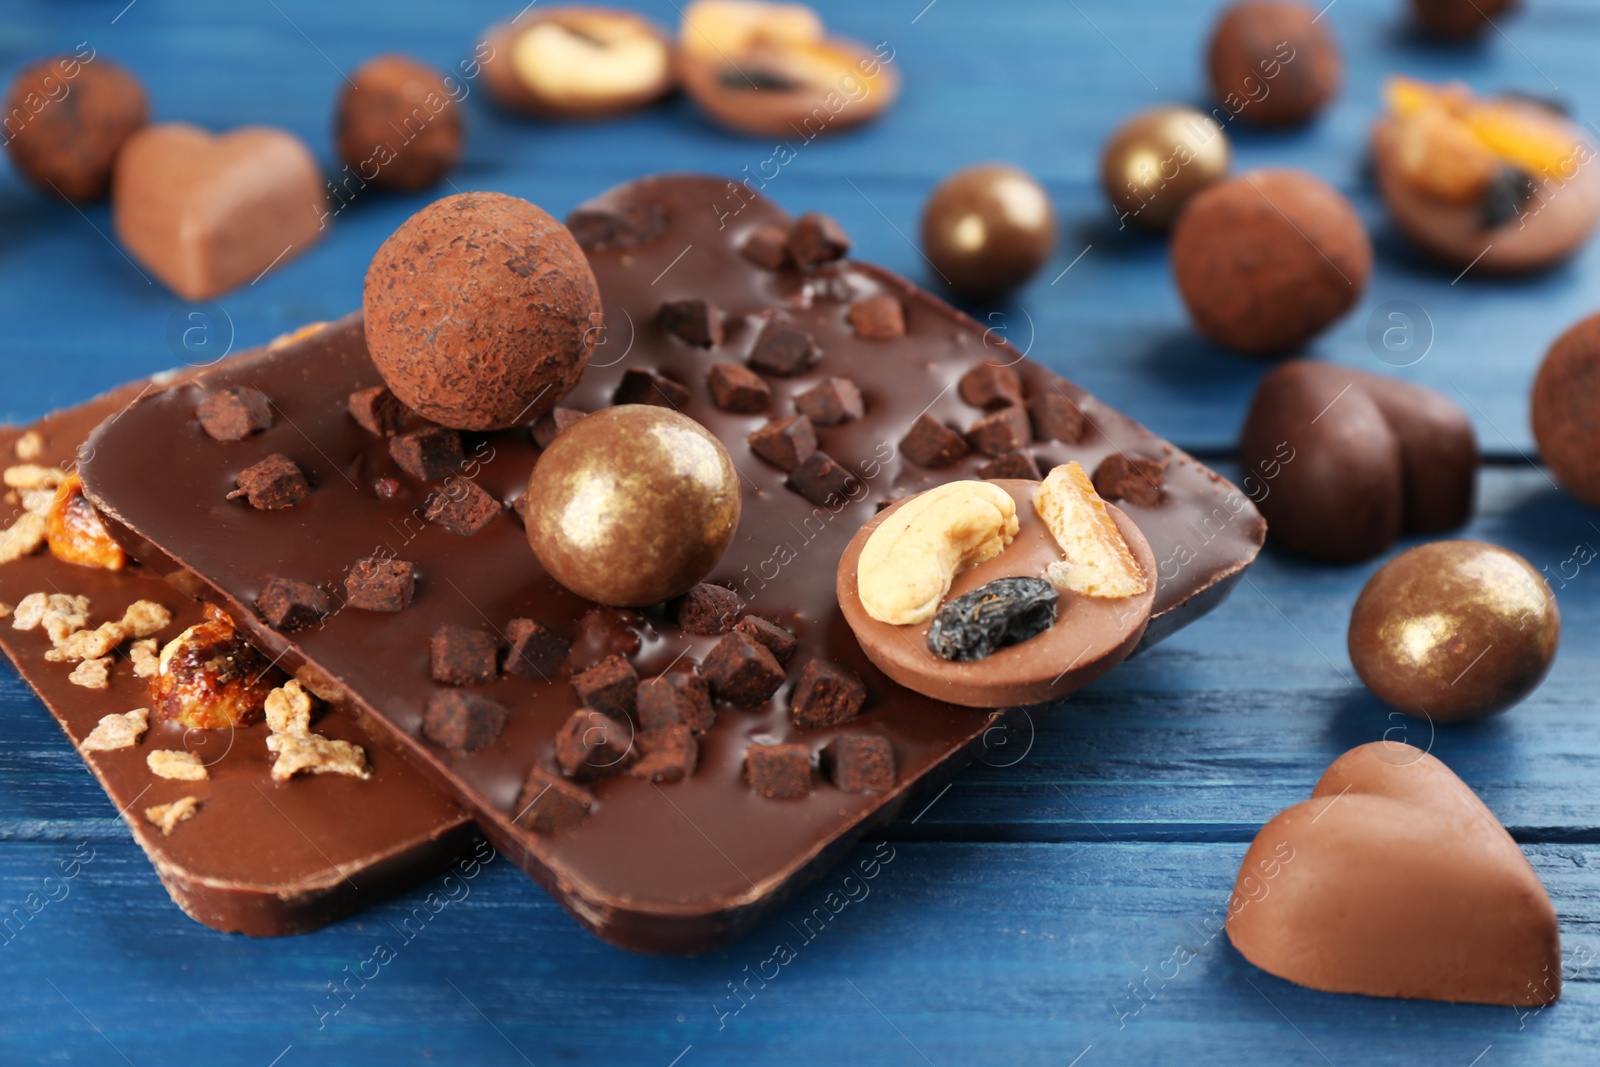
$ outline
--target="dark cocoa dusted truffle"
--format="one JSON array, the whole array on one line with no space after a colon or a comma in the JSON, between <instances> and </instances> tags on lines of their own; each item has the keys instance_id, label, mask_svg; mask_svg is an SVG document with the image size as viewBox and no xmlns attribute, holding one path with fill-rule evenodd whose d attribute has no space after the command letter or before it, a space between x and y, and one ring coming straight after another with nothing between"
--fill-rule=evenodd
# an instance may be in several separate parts
<instances>
[{"instance_id":1,"label":"dark cocoa dusted truffle","mask_svg":"<svg viewBox=\"0 0 1600 1067\"><path fill-rule=\"evenodd\" d=\"M972 300L990 300L1021 286L1033 277L1053 252L1056 239L1056 215L1047 193L1032 176L1012 166L993 164L966 168L949 177L934 191L924 210L921 230L923 250L941 278L958 294Z\"/></svg>"},{"instance_id":2,"label":"dark cocoa dusted truffle","mask_svg":"<svg viewBox=\"0 0 1600 1067\"><path fill-rule=\"evenodd\" d=\"M1312 175L1292 170L1257 170L1213 186L1194 198L1178 221L1172 243L1172 264L1177 285L1198 330L1213 341L1248 355L1267 356L1289 353L1324 330L1357 303L1370 278L1373 255L1369 238L1356 211L1341 194Z\"/></svg>"},{"instance_id":3,"label":"dark cocoa dusted truffle","mask_svg":"<svg viewBox=\"0 0 1600 1067\"><path fill-rule=\"evenodd\" d=\"M108 195L114 158L126 139L147 123L148 111L144 88L131 72L91 52L85 57L82 53L41 59L17 72L5 96L3 118L6 147L17 170L37 187L80 204L101 200Z\"/></svg>"},{"instance_id":4,"label":"dark cocoa dusted truffle","mask_svg":"<svg viewBox=\"0 0 1600 1067\"><path fill-rule=\"evenodd\" d=\"M1579 499L1592 506L1600 506L1600 414L1600 313L1580 321L1555 341L1548 352L1535 379L1532 395L1532 426L1542 457L1562 486Z\"/></svg>"},{"instance_id":5,"label":"dark cocoa dusted truffle","mask_svg":"<svg viewBox=\"0 0 1600 1067\"><path fill-rule=\"evenodd\" d=\"M723 445L698 423L666 407L625 405L603 409L579 420L554 440L534 467L527 491L526 532L534 553L552 578L577 594L598 603L617 606L647 606L687 592L709 573L733 539L741 510L740 479Z\"/></svg>"},{"instance_id":6,"label":"dark cocoa dusted truffle","mask_svg":"<svg viewBox=\"0 0 1600 1067\"><path fill-rule=\"evenodd\" d=\"M552 408L577 383L594 349L602 308L595 279L582 251L568 230L536 205L504 194L472 192L441 199L411 217L379 248L366 274L363 303L367 344L378 370L395 396L421 416L456 429L487 430L530 421Z\"/></svg>"},{"instance_id":7,"label":"dark cocoa dusted truffle","mask_svg":"<svg viewBox=\"0 0 1600 1067\"><path fill-rule=\"evenodd\" d=\"M1492 20L1514 12L1518 5L1517 0L1411 0L1411 8L1417 26L1432 36L1449 40L1461 40L1479 36L1491 26Z\"/></svg>"},{"instance_id":8,"label":"dark cocoa dusted truffle","mask_svg":"<svg viewBox=\"0 0 1600 1067\"><path fill-rule=\"evenodd\" d=\"M1290 361L1263 378L1250 407L1239 444L1244 487L1268 520L1268 535L1288 550L1325 560L1350 563L1380 555L1403 534L1438 533L1463 526L1471 513L1479 454L1474 430L1465 413L1445 396L1420 386L1340 366L1312 361Z\"/></svg>"},{"instance_id":9,"label":"dark cocoa dusted truffle","mask_svg":"<svg viewBox=\"0 0 1600 1067\"><path fill-rule=\"evenodd\" d=\"M1504 711L1530 694L1547 674L1559 643L1560 619L1553 592L1538 571L1519 554L1478 540L1441 541L1413 548L1388 563L1371 578L1356 601L1348 632L1350 658L1359 676L1377 696L1395 709L1439 722L1470 720Z\"/></svg>"},{"instance_id":10,"label":"dark cocoa dusted truffle","mask_svg":"<svg viewBox=\"0 0 1600 1067\"><path fill-rule=\"evenodd\" d=\"M460 156L463 133L461 107L444 78L432 68L405 55L391 54L373 58L353 72L342 88L335 120L335 142L340 156L361 181L388 188L410 191L431 187L453 167Z\"/></svg>"},{"instance_id":11,"label":"dark cocoa dusted truffle","mask_svg":"<svg viewBox=\"0 0 1600 1067\"><path fill-rule=\"evenodd\" d=\"M1217 97L1230 114L1260 126L1293 126L1311 118L1337 94L1343 79L1342 59L1328 23L1320 18L1318 9L1297 0L1242 0L1227 9L1214 27L1208 53L1210 78Z\"/></svg>"}]
</instances>

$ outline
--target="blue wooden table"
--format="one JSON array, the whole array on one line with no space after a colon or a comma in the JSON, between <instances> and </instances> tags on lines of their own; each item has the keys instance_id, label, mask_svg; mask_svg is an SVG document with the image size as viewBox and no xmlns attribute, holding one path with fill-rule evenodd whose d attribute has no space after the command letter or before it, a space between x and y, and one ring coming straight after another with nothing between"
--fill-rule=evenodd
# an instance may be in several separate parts
<instances>
[{"instance_id":1,"label":"blue wooden table","mask_svg":"<svg viewBox=\"0 0 1600 1067\"><path fill-rule=\"evenodd\" d=\"M58 728L8 669L0 670L0 912L8 913L70 859L92 858L18 934L0 937L0 1063L400 1064L860 1062L879 1064L1430 1064L1595 1063L1600 1045L1600 727L1592 704L1600 681L1600 575L1581 569L1557 590L1566 632L1554 673L1529 701L1491 723L1438 729L1390 715L1356 682L1343 646L1349 606L1376 563L1336 569L1268 552L1224 608L1007 740L923 811L870 842L745 941L695 961L637 958L595 942L503 859L492 863L408 939L397 928L441 881L313 935L265 942L215 934L179 914ZM898 0L820 5L837 30L893 47L905 93L885 122L803 148L766 189L790 210L823 209L845 223L861 255L923 280L928 273L913 244L921 203L938 177L969 161L1010 159L1044 179L1064 220L1056 260L1014 301L980 311L1020 347L1224 470L1261 364L1234 358L1195 338L1169 280L1163 242L1116 230L1095 184L1099 144L1124 115L1154 102L1202 100L1201 48L1215 0ZM1385 736L1431 747L1485 799L1524 847L1560 911L1567 981L1564 999L1542 1012L1330 996L1288 985L1248 965L1215 930L1247 841L1270 815L1305 796L1324 767L1346 748ZM1563 95L1586 117L1600 116L1600 9L1589 0L1536 0L1480 48L1448 49L1414 41L1401 29L1401 0L1337 0L1327 11L1350 65L1345 94L1319 124L1298 133L1237 136L1239 164L1305 166L1347 191L1373 230L1379 265L1362 305L1313 347L1317 356L1418 379L1457 398L1474 418L1488 457L1473 535L1507 545L1555 575L1580 543L1600 544L1600 517L1559 493L1531 460L1528 383L1549 340L1600 303L1600 244L1547 276L1507 284L1431 269L1393 234L1362 175L1362 146L1383 77L1392 71ZM340 212L325 243L244 290L197 309L147 281L111 243L108 211L51 203L0 169L0 420L21 421L181 360L202 360L358 306L364 265L384 236L428 198L363 193ZM10 0L0 12L0 74L85 41L146 80L156 117L218 127L263 121L299 132L333 169L327 129L340 74L379 51L404 50L444 68L467 56L478 31L516 6L485 0L233 0ZM685 102L594 127L516 122L490 110L477 89L468 99L469 143L454 185L525 195L559 215L602 188L649 171L755 171L773 148L711 129ZM1368 319L1393 299L1419 306L1433 344L1423 360L1389 369L1367 342ZM792 927L834 891L851 901L807 941ZM180 340L193 312L206 314L211 332ZM767 962L782 940L796 952L780 969ZM674 25L673 0L642 5ZM876 877L843 882L865 862Z\"/></svg>"}]
</instances>

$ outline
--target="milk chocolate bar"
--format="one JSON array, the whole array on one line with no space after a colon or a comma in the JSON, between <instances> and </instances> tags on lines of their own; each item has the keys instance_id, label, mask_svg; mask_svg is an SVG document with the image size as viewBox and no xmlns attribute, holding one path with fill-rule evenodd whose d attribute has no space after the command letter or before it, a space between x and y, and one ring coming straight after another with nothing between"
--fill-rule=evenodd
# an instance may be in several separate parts
<instances>
[{"instance_id":1,"label":"milk chocolate bar","mask_svg":"<svg viewBox=\"0 0 1600 1067\"><path fill-rule=\"evenodd\" d=\"M352 713L334 706L314 722L317 733L357 744L368 752L371 776L366 782L335 775L300 776L283 783L273 781L264 725L203 733L152 721L139 744L117 751L86 751L82 755L178 906L194 920L221 931L273 937L315 929L427 877L469 846L476 835L470 817L407 763L377 749ZM200 605L149 570L134 563L119 572L65 562L45 550L0 566L0 601L13 606L35 592L88 596L94 622L119 615L130 604L143 598L171 608L173 620L158 636L164 640L201 621ZM105 690L70 683L71 664L44 660L52 644L42 629L17 630L9 617L0 621L0 645L76 746L81 744L103 717L151 705L148 684L125 655L113 662ZM1 467L21 462L20 450L33 463L65 472L79 460L79 447L98 422L115 416L140 395L165 386L136 382L82 405L50 415L26 431L27 444L16 450L22 429L0 429ZM187 750L198 755L208 777L200 781L169 780L154 775L145 760L156 750ZM191 794L200 800L194 814L165 835L143 812ZM0 525L14 521L13 506L0 503ZM229 365L248 365L260 353L242 353Z\"/></svg>"},{"instance_id":2,"label":"milk chocolate bar","mask_svg":"<svg viewBox=\"0 0 1600 1067\"><path fill-rule=\"evenodd\" d=\"M535 426L462 435L454 472L420 477L398 463L390 442L350 416L351 395L381 386L356 315L246 367L225 367L137 404L93 435L85 489L132 554L226 608L281 665L345 694L415 765L473 809L487 835L597 936L633 951L702 952L737 936L871 828L891 820L981 752L985 734L1010 715L931 701L897 685L870 664L839 612L833 576L850 537L885 505L951 479L977 477L1001 445L1044 470L1074 458L1090 471L1115 454L1153 460L1159 491L1117 502L1151 545L1158 584L1144 647L1215 607L1259 550L1265 525L1249 500L1219 475L1022 355L975 322L889 272L851 260L749 255L791 228L788 215L738 185L703 177L640 179L587 203L568 220L587 252L604 300L606 332L581 383ZM735 540L706 581L735 593L740 617L731 630L671 603L637 611L595 607L552 581L537 565L516 515L540 446L619 395L677 407L724 442L743 479L743 514ZM432 650L447 626L491 634L507 657L494 682L456 686L436 680ZM243 385L260 390L283 417L247 440L221 443L205 435L195 411L211 394ZM240 472L278 453L305 472L311 495L288 508L263 511L229 498ZM333 611L316 626L279 631L259 612L273 581L312 583L333 597ZM457 480L506 506L466 536L428 518ZM990 413L989 366L1012 372L1027 418L969 435ZM795 412L799 397L831 379L848 379L836 424L819 426ZM735 361L760 373L769 402L728 404L714 366ZM701 299L717 306L722 336L684 339L672 307ZM904 331L858 330L860 301L897 302ZM803 674L831 695L793 696ZM921 435L954 437L928 452L913 447ZM804 434L763 427L802 418ZM872 751L870 772L845 754ZM364 602L375 581L388 593ZM636 389L644 378L673 388Z\"/></svg>"}]
</instances>

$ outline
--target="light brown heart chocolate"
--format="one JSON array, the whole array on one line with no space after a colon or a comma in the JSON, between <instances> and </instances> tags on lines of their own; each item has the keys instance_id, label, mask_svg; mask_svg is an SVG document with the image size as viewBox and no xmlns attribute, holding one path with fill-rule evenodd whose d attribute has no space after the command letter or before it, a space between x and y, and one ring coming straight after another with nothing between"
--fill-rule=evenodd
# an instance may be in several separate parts
<instances>
[{"instance_id":1,"label":"light brown heart chocolate","mask_svg":"<svg viewBox=\"0 0 1600 1067\"><path fill-rule=\"evenodd\" d=\"M1225 923L1231 942L1252 964L1289 981L1323 991L1435 1000L1526 1006L1552 1003L1562 991L1558 922L1550 898L1518 846L1482 801L1441 761L1409 745L1380 740L1348 751L1327 769L1308 800L1281 812L1260 831L1243 861Z\"/></svg>"},{"instance_id":2,"label":"light brown heart chocolate","mask_svg":"<svg viewBox=\"0 0 1600 1067\"><path fill-rule=\"evenodd\" d=\"M242 127L218 136L191 125L173 123L146 127L128 140L118 155L113 178L113 226L126 251L178 294L189 300L204 300L261 277L265 271L314 244L320 238L327 216L323 177L305 143L286 131L268 127Z\"/></svg>"}]
</instances>

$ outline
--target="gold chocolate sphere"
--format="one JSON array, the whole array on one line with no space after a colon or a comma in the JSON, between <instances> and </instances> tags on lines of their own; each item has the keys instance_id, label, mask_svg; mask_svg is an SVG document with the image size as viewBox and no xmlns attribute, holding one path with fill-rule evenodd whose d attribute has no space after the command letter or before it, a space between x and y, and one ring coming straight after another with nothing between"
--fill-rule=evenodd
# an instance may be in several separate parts
<instances>
[{"instance_id":1,"label":"gold chocolate sphere","mask_svg":"<svg viewBox=\"0 0 1600 1067\"><path fill-rule=\"evenodd\" d=\"M1542 681L1553 660L1559 640L1560 619L1554 595L1544 578L1520 554L1483 542L1456 539L1423 545L1403 553L1375 573L1360 594L1351 616L1348 638L1350 657L1359 676L1378 697L1396 709L1438 722L1465 721L1501 712L1526 697Z\"/></svg>"},{"instance_id":2,"label":"gold chocolate sphere","mask_svg":"<svg viewBox=\"0 0 1600 1067\"><path fill-rule=\"evenodd\" d=\"M1102 156L1102 184L1120 220L1153 230L1164 230L1172 225L1189 199L1228 174L1231 152L1226 135L1210 115L1187 107L1162 107L1140 112L1118 129L1109 141Z\"/></svg>"},{"instance_id":3,"label":"gold chocolate sphere","mask_svg":"<svg viewBox=\"0 0 1600 1067\"><path fill-rule=\"evenodd\" d=\"M562 432L536 462L527 490L526 533L535 556L552 577L579 596L611 606L645 606L682 594L710 573L734 537L742 507L738 475L724 446L701 425L669 408L621 404L584 417Z\"/></svg>"},{"instance_id":4,"label":"gold chocolate sphere","mask_svg":"<svg viewBox=\"0 0 1600 1067\"><path fill-rule=\"evenodd\" d=\"M925 207L921 227L923 252L943 280L957 293L974 301L999 297L1028 281L1049 258L1055 246L1057 219L1047 192L1029 173L1001 163L967 167L949 177L936 188Z\"/></svg>"}]
</instances>

